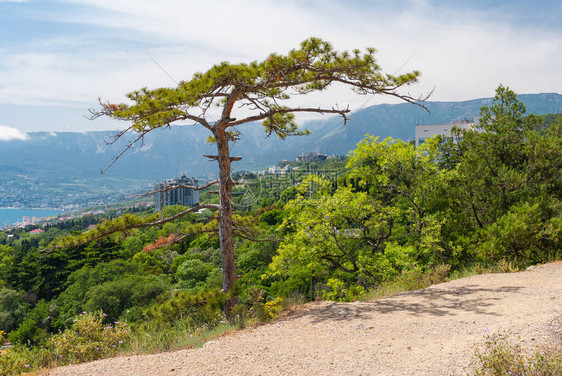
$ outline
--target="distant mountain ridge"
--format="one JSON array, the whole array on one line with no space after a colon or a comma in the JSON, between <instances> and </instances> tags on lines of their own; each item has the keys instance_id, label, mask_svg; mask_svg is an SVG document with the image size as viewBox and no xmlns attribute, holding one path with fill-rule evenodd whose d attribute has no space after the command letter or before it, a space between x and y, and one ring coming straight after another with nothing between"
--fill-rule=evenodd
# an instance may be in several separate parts
<instances>
[{"instance_id":1,"label":"distant mountain ridge","mask_svg":"<svg viewBox=\"0 0 562 376\"><path fill-rule=\"evenodd\" d=\"M112 157L119 154L134 135L129 135L113 144L107 144L115 132L29 132L27 140L0 141L0 183L16 179L46 179L60 183L79 180L102 182L106 178L130 179L145 183L160 181L185 174L189 176L204 177L216 174L217 166L202 155L216 153L215 147L206 143L209 132L202 127L177 125L166 129L158 129L148 134L142 144L138 144L122 156L102 177L98 172L112 162ZM273 137L265 138L261 125L253 123L239 126L242 137L232 147L232 154L243 156L242 161L234 164L233 169L262 169L282 159L293 159L302 152L316 151L331 154L347 154L367 133L381 138L392 137L407 140L414 138L415 124L447 123L459 119L471 118L478 115L482 105L491 102L491 97L460 102L425 102L428 111L409 103L375 105L350 114L348 123L344 125L341 118L336 117L304 123L313 131L310 136L292 137L283 141ZM527 114L562 113L562 95L554 93L518 95L527 107Z\"/></svg>"},{"instance_id":2,"label":"distant mountain ridge","mask_svg":"<svg viewBox=\"0 0 562 376\"><path fill-rule=\"evenodd\" d=\"M383 138L390 137L406 140L414 139L416 124L445 124L456 120L471 119L479 115L482 106L491 102L492 98L477 99L459 102L425 102L425 106L429 112L420 107L408 103L396 104L387 104L372 106L356 112L350 115L350 120L345 126L340 119L334 118L325 121L314 134L313 151L323 152L329 154L345 154L350 150L354 149L356 144L368 134ZM541 114L562 112L562 95L554 93L545 93L543 94L525 94L517 96L527 106L527 113Z\"/></svg>"}]
</instances>

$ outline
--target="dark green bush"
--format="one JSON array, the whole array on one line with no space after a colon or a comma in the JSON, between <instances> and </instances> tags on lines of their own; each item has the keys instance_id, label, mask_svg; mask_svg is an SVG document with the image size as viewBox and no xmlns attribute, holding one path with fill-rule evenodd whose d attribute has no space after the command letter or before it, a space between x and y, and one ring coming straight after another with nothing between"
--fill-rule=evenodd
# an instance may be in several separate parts
<instances>
[{"instance_id":1,"label":"dark green bush","mask_svg":"<svg viewBox=\"0 0 562 376\"><path fill-rule=\"evenodd\" d=\"M27 318L16 330L11 332L9 336L10 341L15 344L25 345L30 347L38 344L45 340L45 334L41 329L37 327L37 324L35 320L31 318Z\"/></svg>"}]
</instances>

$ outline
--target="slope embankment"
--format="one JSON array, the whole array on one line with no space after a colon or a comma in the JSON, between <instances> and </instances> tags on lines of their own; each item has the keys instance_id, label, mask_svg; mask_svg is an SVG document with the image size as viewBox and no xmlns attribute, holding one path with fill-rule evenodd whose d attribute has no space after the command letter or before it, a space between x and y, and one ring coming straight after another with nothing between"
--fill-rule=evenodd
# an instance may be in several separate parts
<instances>
[{"instance_id":1,"label":"slope embankment","mask_svg":"<svg viewBox=\"0 0 562 376\"><path fill-rule=\"evenodd\" d=\"M202 348L152 355L125 356L50 370L46 374L51 376L92 375L106 376L179 375L465 375L476 346L485 342L485 335L504 334L526 347L546 345L560 339L562 311L562 263L552 263L516 273L480 275L440 284L416 291L403 293L375 301L350 303L319 302L311 304L280 321L239 332L208 343Z\"/></svg>"}]
</instances>

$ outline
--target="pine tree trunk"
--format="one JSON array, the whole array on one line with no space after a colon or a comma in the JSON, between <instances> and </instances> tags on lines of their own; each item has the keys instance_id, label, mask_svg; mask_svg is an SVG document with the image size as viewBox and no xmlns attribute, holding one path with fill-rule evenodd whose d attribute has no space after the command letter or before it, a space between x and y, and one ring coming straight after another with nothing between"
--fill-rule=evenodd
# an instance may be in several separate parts
<instances>
[{"instance_id":1,"label":"pine tree trunk","mask_svg":"<svg viewBox=\"0 0 562 376\"><path fill-rule=\"evenodd\" d=\"M233 184L231 178L231 164L228 141L226 134L224 129L217 129L214 134L218 151L219 177L220 178L219 197L220 201L219 220L219 235L222 263L223 287L225 292L230 291L237 279L236 267L234 257L233 234L232 209L232 190Z\"/></svg>"}]
</instances>

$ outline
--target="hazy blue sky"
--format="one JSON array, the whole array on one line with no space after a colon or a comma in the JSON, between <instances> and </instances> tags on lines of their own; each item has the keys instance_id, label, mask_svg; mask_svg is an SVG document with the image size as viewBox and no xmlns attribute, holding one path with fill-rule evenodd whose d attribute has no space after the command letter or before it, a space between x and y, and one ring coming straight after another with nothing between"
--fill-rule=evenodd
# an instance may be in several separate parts
<instances>
[{"instance_id":1,"label":"hazy blue sky","mask_svg":"<svg viewBox=\"0 0 562 376\"><path fill-rule=\"evenodd\" d=\"M562 92L562 2L542 0L518 1L447 1L413 0L409 1L247 0L186 1L182 0L32 0L26 1L0 0L0 139L22 137L24 131L76 131L114 129L124 125L110 120L87 121L84 117L88 108L96 105L98 97L123 102L125 93L143 87L173 86L174 82L152 59L156 60L175 80L186 79L220 61L243 62L263 59L271 52L286 52L308 37L317 36L332 42L337 49L375 47L383 70L390 73L419 70L423 73L420 83L408 89L413 95L435 89L432 101L464 100L493 96L495 88L501 83L520 93ZM311 104L350 104L352 109L358 109L367 99L337 88L328 93L310 98ZM388 98L374 97L367 104L389 102Z\"/></svg>"}]
</instances>

